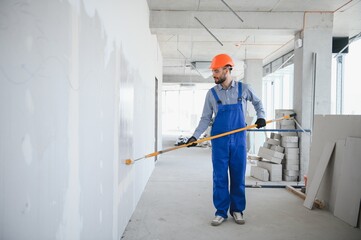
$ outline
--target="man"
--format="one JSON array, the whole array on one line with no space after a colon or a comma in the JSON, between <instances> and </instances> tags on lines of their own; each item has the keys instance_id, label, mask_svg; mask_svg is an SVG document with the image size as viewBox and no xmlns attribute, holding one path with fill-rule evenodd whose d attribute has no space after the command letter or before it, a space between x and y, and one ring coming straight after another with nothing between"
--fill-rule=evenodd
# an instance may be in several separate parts
<instances>
[{"instance_id":1,"label":"man","mask_svg":"<svg viewBox=\"0 0 361 240\"><path fill-rule=\"evenodd\" d=\"M245 119L246 105L246 101L251 101L257 113L257 129L266 126L265 113L261 101L254 93L250 86L246 84L232 80L231 71L234 64L230 56L226 54L219 54L214 57L210 66L216 86L210 89L207 93L201 119L193 135L186 143L195 142L207 128L212 119L213 113L215 117L211 132L212 136L236 129L242 128L246 126ZM236 133L212 140L213 187L213 202L216 209L215 216L211 223L213 226L217 226L227 219L229 210L236 223L241 224L245 223L243 212L246 204L245 193L246 148L246 131ZM228 181L228 169L230 174L230 189ZM189 146L194 146L197 144L193 144Z\"/></svg>"}]
</instances>

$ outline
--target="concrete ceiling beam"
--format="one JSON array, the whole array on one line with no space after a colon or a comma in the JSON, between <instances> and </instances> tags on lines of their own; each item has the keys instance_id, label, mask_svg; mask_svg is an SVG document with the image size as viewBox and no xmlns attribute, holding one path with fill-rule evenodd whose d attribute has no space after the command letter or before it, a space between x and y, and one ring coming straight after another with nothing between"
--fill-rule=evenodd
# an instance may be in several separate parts
<instances>
[{"instance_id":1,"label":"concrete ceiling beam","mask_svg":"<svg viewBox=\"0 0 361 240\"><path fill-rule=\"evenodd\" d=\"M303 18L304 14L301 12L236 12L245 21L241 22L232 12L200 11L150 11L150 29L165 28L192 29L205 29L194 17L196 17L209 29L274 29L293 30L297 29L301 30L303 27Z\"/></svg>"},{"instance_id":2,"label":"concrete ceiling beam","mask_svg":"<svg viewBox=\"0 0 361 240\"><path fill-rule=\"evenodd\" d=\"M205 79L199 75L187 75L189 76L183 75L164 75L163 78L163 83L214 83L214 81L212 77Z\"/></svg>"}]
</instances>

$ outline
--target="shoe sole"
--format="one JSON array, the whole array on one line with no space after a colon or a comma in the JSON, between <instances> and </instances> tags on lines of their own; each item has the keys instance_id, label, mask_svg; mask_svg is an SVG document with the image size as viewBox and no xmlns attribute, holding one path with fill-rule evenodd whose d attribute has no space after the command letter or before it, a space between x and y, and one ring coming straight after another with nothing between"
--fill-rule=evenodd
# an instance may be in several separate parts
<instances>
[{"instance_id":1,"label":"shoe sole","mask_svg":"<svg viewBox=\"0 0 361 240\"><path fill-rule=\"evenodd\" d=\"M245 220L243 219L236 219L232 214L232 218L233 217L235 222L238 224L242 225L245 224Z\"/></svg>"},{"instance_id":2,"label":"shoe sole","mask_svg":"<svg viewBox=\"0 0 361 240\"><path fill-rule=\"evenodd\" d=\"M211 225L214 226L219 226L220 225L225 221L227 220L225 219L220 222L213 222L212 220Z\"/></svg>"},{"instance_id":3,"label":"shoe sole","mask_svg":"<svg viewBox=\"0 0 361 240\"><path fill-rule=\"evenodd\" d=\"M245 224L245 220L235 220L236 223L241 225Z\"/></svg>"}]
</instances>

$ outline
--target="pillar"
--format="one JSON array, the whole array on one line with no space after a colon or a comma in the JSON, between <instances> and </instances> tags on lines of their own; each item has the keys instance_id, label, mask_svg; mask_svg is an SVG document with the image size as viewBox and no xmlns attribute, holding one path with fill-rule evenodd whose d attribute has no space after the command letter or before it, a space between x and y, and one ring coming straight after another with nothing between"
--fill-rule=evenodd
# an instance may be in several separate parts
<instances>
[{"instance_id":1,"label":"pillar","mask_svg":"<svg viewBox=\"0 0 361 240\"><path fill-rule=\"evenodd\" d=\"M262 100L262 93L263 63L263 59L249 59L245 61L244 78L244 83L250 84L252 88L257 96ZM250 132L253 134L249 134L248 150L252 153L257 154L260 146L262 146L265 140L265 134L258 132ZM256 112L253 107L252 103L248 102L247 110L246 115L246 120L248 124L254 124L256 117Z\"/></svg>"},{"instance_id":2,"label":"pillar","mask_svg":"<svg viewBox=\"0 0 361 240\"><path fill-rule=\"evenodd\" d=\"M330 114L331 110L331 78L332 56L332 41L333 13L305 13L304 20L304 27L302 31L296 34L295 40L294 61L294 109L297 114L297 119L304 129L312 129L313 125L313 114ZM310 153L311 136L303 133L300 139L300 160L301 176L307 173Z\"/></svg>"}]
</instances>

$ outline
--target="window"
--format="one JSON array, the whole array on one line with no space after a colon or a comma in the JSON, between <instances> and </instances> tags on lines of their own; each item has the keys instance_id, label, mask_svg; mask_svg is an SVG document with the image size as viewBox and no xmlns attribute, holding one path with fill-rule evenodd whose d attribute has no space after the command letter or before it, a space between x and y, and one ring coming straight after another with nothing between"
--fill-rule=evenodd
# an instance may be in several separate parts
<instances>
[{"instance_id":1,"label":"window","mask_svg":"<svg viewBox=\"0 0 361 240\"><path fill-rule=\"evenodd\" d=\"M334 55L332 61L332 91L331 98L332 100L331 105L332 113L337 114L353 115L354 114L361 114L361 105L359 99L361 95L361 77L360 79L361 71L360 67L361 57L361 42L360 37L358 40L354 39L349 46L349 53L343 54Z\"/></svg>"},{"instance_id":2,"label":"window","mask_svg":"<svg viewBox=\"0 0 361 240\"><path fill-rule=\"evenodd\" d=\"M162 122L163 132L184 132L192 134L197 126L199 121L202 114L203 107L206 94L208 91L215 84L197 84L185 85L173 84L169 85L165 84L164 83L162 93L162 115L163 119Z\"/></svg>"},{"instance_id":3,"label":"window","mask_svg":"<svg viewBox=\"0 0 361 240\"><path fill-rule=\"evenodd\" d=\"M283 68L281 68L274 72L268 75L263 78L263 94L264 92L263 100L267 116L267 119L275 119L275 109L293 109L293 94L294 64L291 64ZM271 128L275 128L274 122Z\"/></svg>"},{"instance_id":4,"label":"window","mask_svg":"<svg viewBox=\"0 0 361 240\"><path fill-rule=\"evenodd\" d=\"M344 79L344 97L343 110L342 114L361 114L361 106L360 102L361 90L361 71L360 67L361 59L361 41L360 39L350 44L349 49L349 53L345 57L344 68L345 72Z\"/></svg>"}]
</instances>

